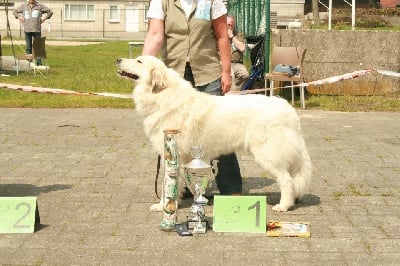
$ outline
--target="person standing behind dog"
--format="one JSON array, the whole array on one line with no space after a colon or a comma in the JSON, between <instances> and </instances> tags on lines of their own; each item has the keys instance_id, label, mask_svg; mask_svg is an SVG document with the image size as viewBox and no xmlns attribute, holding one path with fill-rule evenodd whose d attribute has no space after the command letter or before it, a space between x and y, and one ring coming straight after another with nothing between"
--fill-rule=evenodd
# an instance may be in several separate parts
<instances>
[{"instance_id":1,"label":"person standing behind dog","mask_svg":"<svg viewBox=\"0 0 400 266\"><path fill-rule=\"evenodd\" d=\"M234 84L235 89L240 90L245 81L249 78L249 73L246 67L243 63L243 54L246 50L245 37L243 33L235 31L235 20L233 16L228 16L227 19L228 34L231 45L231 63L232 71L234 75Z\"/></svg>"},{"instance_id":2,"label":"person standing behind dog","mask_svg":"<svg viewBox=\"0 0 400 266\"><path fill-rule=\"evenodd\" d=\"M193 85L199 91L220 96L230 91L232 81L231 74L231 57L227 26L227 10L222 0L151 0L147 16L149 20L149 28L144 44L142 55L157 55L161 49L163 60L167 66L174 69ZM226 195L242 193L242 181L237 156L234 153L218 157L218 173L216 177L216 182L220 193Z\"/></svg>"},{"instance_id":3,"label":"person standing behind dog","mask_svg":"<svg viewBox=\"0 0 400 266\"><path fill-rule=\"evenodd\" d=\"M41 38L41 25L45 20L50 19L53 14L52 10L44 5L40 4L35 0L30 0L25 3L21 5L16 9L15 9L13 13L15 17L20 20L24 27L25 38L26 48L26 54L32 54L32 42L33 38ZM36 63L37 65L41 65L41 61L39 58ZM42 14L46 14L46 15L42 17Z\"/></svg>"}]
</instances>

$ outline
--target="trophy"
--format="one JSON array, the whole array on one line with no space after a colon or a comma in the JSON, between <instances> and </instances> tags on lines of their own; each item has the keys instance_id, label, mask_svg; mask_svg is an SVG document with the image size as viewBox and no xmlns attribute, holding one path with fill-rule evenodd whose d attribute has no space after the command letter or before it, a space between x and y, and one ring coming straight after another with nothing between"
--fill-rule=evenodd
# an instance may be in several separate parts
<instances>
[{"instance_id":1,"label":"trophy","mask_svg":"<svg viewBox=\"0 0 400 266\"><path fill-rule=\"evenodd\" d=\"M179 166L178 153L178 130L164 130L164 168L163 191L162 199L163 211L163 219L160 225L160 229L164 231L171 231L175 230L175 224L177 221L177 216L178 202L177 198L178 190L178 182L177 182Z\"/></svg>"},{"instance_id":2,"label":"trophy","mask_svg":"<svg viewBox=\"0 0 400 266\"><path fill-rule=\"evenodd\" d=\"M208 221L205 215L205 211L204 206L207 205L208 200L205 196L205 190L211 179L212 174L211 170L211 166L202 161L203 153L203 149L200 147L192 147L191 151L191 155L193 159L190 163L185 166L186 170L185 175L186 173L187 185L191 191L194 195L194 201L190 209L190 213L187 217L187 228L197 234L204 234L208 227Z\"/></svg>"}]
</instances>

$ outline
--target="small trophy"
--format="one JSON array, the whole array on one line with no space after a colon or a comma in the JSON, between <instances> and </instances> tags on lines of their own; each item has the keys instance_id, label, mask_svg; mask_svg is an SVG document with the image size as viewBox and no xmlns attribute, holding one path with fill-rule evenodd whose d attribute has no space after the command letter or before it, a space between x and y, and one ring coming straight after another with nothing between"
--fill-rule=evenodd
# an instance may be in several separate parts
<instances>
[{"instance_id":1,"label":"small trophy","mask_svg":"<svg viewBox=\"0 0 400 266\"><path fill-rule=\"evenodd\" d=\"M190 213L187 217L187 226L189 230L193 230L193 233L198 234L204 234L209 226L208 221L205 215L205 211L204 206L207 205L208 200L205 196L205 190L210 180L212 175L211 170L211 166L207 164L200 159L203 157L203 149L200 147L192 147L191 152L193 159L190 163L186 165L186 172L187 184L191 191L194 192L194 201L190 209Z\"/></svg>"}]
</instances>

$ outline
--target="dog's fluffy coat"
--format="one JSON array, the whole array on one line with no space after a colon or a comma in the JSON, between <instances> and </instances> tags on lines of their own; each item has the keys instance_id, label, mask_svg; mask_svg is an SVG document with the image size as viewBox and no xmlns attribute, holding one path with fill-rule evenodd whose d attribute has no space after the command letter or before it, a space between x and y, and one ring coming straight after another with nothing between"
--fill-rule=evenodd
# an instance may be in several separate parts
<instances>
[{"instance_id":1,"label":"dog's fluffy coat","mask_svg":"<svg viewBox=\"0 0 400 266\"><path fill-rule=\"evenodd\" d=\"M190 151L192 146L201 146L205 151L207 158L216 158L220 155L241 151L251 153L258 164L264 168L268 175L276 178L281 191L280 203L272 207L276 211L286 211L299 199L306 193L311 181L312 165L305 143L300 131L300 124L298 116L295 110L286 100L276 97L268 97L261 95L239 95L213 96L197 91L175 71L166 67L162 61L153 56L141 56L135 59L118 59L119 75L136 80L137 84L133 92L136 108L140 114L144 115L144 130L153 147L159 154L163 154L163 129L176 129L180 131L178 145L180 160L183 165L191 161Z\"/></svg>"}]
</instances>

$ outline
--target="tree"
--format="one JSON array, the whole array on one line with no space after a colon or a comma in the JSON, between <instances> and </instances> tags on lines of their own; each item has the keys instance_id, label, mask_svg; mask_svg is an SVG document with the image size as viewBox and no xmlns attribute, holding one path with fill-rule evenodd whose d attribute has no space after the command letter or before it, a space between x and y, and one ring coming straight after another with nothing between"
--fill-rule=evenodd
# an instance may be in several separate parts
<instances>
[{"instance_id":1,"label":"tree","mask_svg":"<svg viewBox=\"0 0 400 266\"><path fill-rule=\"evenodd\" d=\"M319 0L312 0L312 6L313 20L315 25L318 26L320 25L319 8Z\"/></svg>"}]
</instances>

